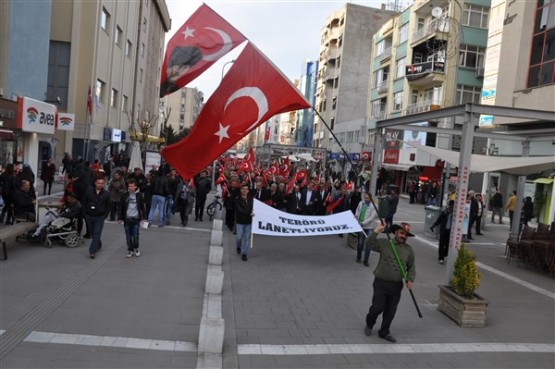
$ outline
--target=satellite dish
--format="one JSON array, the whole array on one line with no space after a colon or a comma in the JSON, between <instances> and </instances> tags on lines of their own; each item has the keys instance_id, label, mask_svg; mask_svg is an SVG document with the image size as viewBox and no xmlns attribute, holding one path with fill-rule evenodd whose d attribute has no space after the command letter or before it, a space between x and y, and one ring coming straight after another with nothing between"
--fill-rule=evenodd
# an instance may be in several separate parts
<instances>
[{"instance_id":1,"label":"satellite dish","mask_svg":"<svg viewBox=\"0 0 555 369\"><path fill-rule=\"evenodd\" d=\"M441 7L434 7L431 13L434 18L438 18L442 16L443 10L442 11Z\"/></svg>"}]
</instances>

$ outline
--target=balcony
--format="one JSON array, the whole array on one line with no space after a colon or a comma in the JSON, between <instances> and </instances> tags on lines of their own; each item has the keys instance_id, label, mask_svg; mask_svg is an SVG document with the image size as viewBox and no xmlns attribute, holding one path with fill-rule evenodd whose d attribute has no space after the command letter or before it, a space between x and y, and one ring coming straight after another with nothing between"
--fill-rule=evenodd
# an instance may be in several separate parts
<instances>
[{"instance_id":1,"label":"balcony","mask_svg":"<svg viewBox=\"0 0 555 369\"><path fill-rule=\"evenodd\" d=\"M376 86L377 92L378 94L382 94L387 92L388 90L388 81L386 80Z\"/></svg>"},{"instance_id":2,"label":"balcony","mask_svg":"<svg viewBox=\"0 0 555 369\"><path fill-rule=\"evenodd\" d=\"M380 60L380 63L384 63L389 60L391 59L392 52L392 48L390 47L388 47L388 48L384 50L382 54L379 56Z\"/></svg>"},{"instance_id":3,"label":"balcony","mask_svg":"<svg viewBox=\"0 0 555 369\"><path fill-rule=\"evenodd\" d=\"M404 114L405 115L409 115L426 112L436 110L442 107L438 104L431 101L425 101L423 102L422 102L410 105L405 109Z\"/></svg>"},{"instance_id":4,"label":"balcony","mask_svg":"<svg viewBox=\"0 0 555 369\"><path fill-rule=\"evenodd\" d=\"M430 38L434 37L439 40L447 40L450 30L450 26L449 19L437 18L432 20L429 24L419 29L413 34L411 44L413 47L418 44Z\"/></svg>"},{"instance_id":5,"label":"balcony","mask_svg":"<svg viewBox=\"0 0 555 369\"><path fill-rule=\"evenodd\" d=\"M385 119L387 115L386 110L383 110L372 114L372 118L376 120L383 120Z\"/></svg>"},{"instance_id":6,"label":"balcony","mask_svg":"<svg viewBox=\"0 0 555 369\"><path fill-rule=\"evenodd\" d=\"M337 48L329 48L326 52L324 56L326 62L334 62L338 55L338 51Z\"/></svg>"},{"instance_id":7,"label":"balcony","mask_svg":"<svg viewBox=\"0 0 555 369\"><path fill-rule=\"evenodd\" d=\"M443 62L433 61L435 62L427 62L408 65L406 67L406 73L405 75L408 82L411 86L425 87L427 86L440 84L445 81L445 63Z\"/></svg>"}]
</instances>

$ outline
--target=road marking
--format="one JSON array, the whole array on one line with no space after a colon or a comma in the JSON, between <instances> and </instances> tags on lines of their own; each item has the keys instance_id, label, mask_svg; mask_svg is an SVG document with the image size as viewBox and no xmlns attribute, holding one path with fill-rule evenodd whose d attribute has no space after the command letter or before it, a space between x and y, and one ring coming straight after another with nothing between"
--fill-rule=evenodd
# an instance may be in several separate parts
<instances>
[{"instance_id":1,"label":"road marking","mask_svg":"<svg viewBox=\"0 0 555 369\"><path fill-rule=\"evenodd\" d=\"M142 349L168 351L191 352L197 352L197 344L192 342L164 340L143 339L135 338L106 336L84 335L74 334L52 333L47 332L33 331L23 340L26 342L60 344L81 345L101 347L113 347L135 349Z\"/></svg>"},{"instance_id":2,"label":"road marking","mask_svg":"<svg viewBox=\"0 0 555 369\"><path fill-rule=\"evenodd\" d=\"M409 354L420 353L453 353L470 352L474 353L505 352L550 353L555 353L555 346L551 343L542 344L518 343L431 343L427 344L328 344L306 345L272 345L242 344L238 345L238 355L315 355L338 354L401 354L405 353Z\"/></svg>"},{"instance_id":3,"label":"road marking","mask_svg":"<svg viewBox=\"0 0 555 369\"><path fill-rule=\"evenodd\" d=\"M0 330L0 335L2 335L5 331L6 330Z\"/></svg>"},{"instance_id":4,"label":"road marking","mask_svg":"<svg viewBox=\"0 0 555 369\"><path fill-rule=\"evenodd\" d=\"M511 281L529 289L544 295L550 298L555 300L555 293L535 285L494 268L480 262L476 262L476 265L480 268L488 271L501 277ZM415 234L415 238L430 246L437 249L438 245Z\"/></svg>"}]
</instances>

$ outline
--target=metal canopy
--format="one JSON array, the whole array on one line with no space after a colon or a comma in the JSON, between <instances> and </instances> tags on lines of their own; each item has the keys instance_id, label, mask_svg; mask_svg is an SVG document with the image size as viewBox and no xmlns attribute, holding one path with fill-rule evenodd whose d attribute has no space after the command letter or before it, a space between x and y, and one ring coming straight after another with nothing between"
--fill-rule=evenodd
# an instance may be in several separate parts
<instances>
[{"instance_id":1,"label":"metal canopy","mask_svg":"<svg viewBox=\"0 0 555 369\"><path fill-rule=\"evenodd\" d=\"M448 130L445 134L461 134L461 146L458 165L459 171L457 182L457 191L449 245L449 256L447 261L446 276L447 284L451 278L456 253L462 240L462 226L466 202L472 150L472 145L475 135L481 135L486 133L475 132L481 114L522 119L516 127L514 123L506 123L499 126L518 128L516 129L502 132L503 139L521 141L523 149L522 156L525 157L529 156L531 137L549 137L555 135L555 125L550 123L555 123L555 112L507 107L483 105L470 103L462 105L450 107L422 113L377 121L375 131L378 138L378 144L374 146L373 158L378 159L381 155L380 137L384 128L399 126L451 117L462 117L462 131ZM517 204L522 202L525 177L520 175L518 185ZM375 189L375 182L377 165L373 165L372 171L373 182L371 188L372 194ZM510 236L517 235L519 221L514 221ZM520 207L516 206L514 218L520 220ZM418 130L423 127L410 126L412 130ZM500 133L490 131L489 134L495 134L498 139ZM519 135L519 130L524 133Z\"/></svg>"}]
</instances>

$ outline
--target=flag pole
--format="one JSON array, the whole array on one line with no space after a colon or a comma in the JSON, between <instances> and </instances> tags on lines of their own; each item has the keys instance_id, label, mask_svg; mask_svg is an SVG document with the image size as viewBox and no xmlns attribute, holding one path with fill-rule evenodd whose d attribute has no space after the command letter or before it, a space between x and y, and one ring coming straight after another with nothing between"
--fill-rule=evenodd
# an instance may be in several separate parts
<instances>
[{"instance_id":1,"label":"flag pole","mask_svg":"<svg viewBox=\"0 0 555 369\"><path fill-rule=\"evenodd\" d=\"M339 146L355 172L357 179L359 175L357 170L348 156L345 150L338 139L318 111L312 107L313 110L331 134ZM405 269L401 262L394 244L390 236L389 232L385 232L399 267L403 275L403 279L407 282L407 277ZM419 317L422 318L423 317L415 298L412 289L409 288L410 295L417 311ZM371 202L380 220L381 224L385 226L385 222L383 220L379 215L379 211L375 203L374 203L372 195L368 193ZM365 236L368 237L368 235Z\"/></svg>"}]
</instances>

